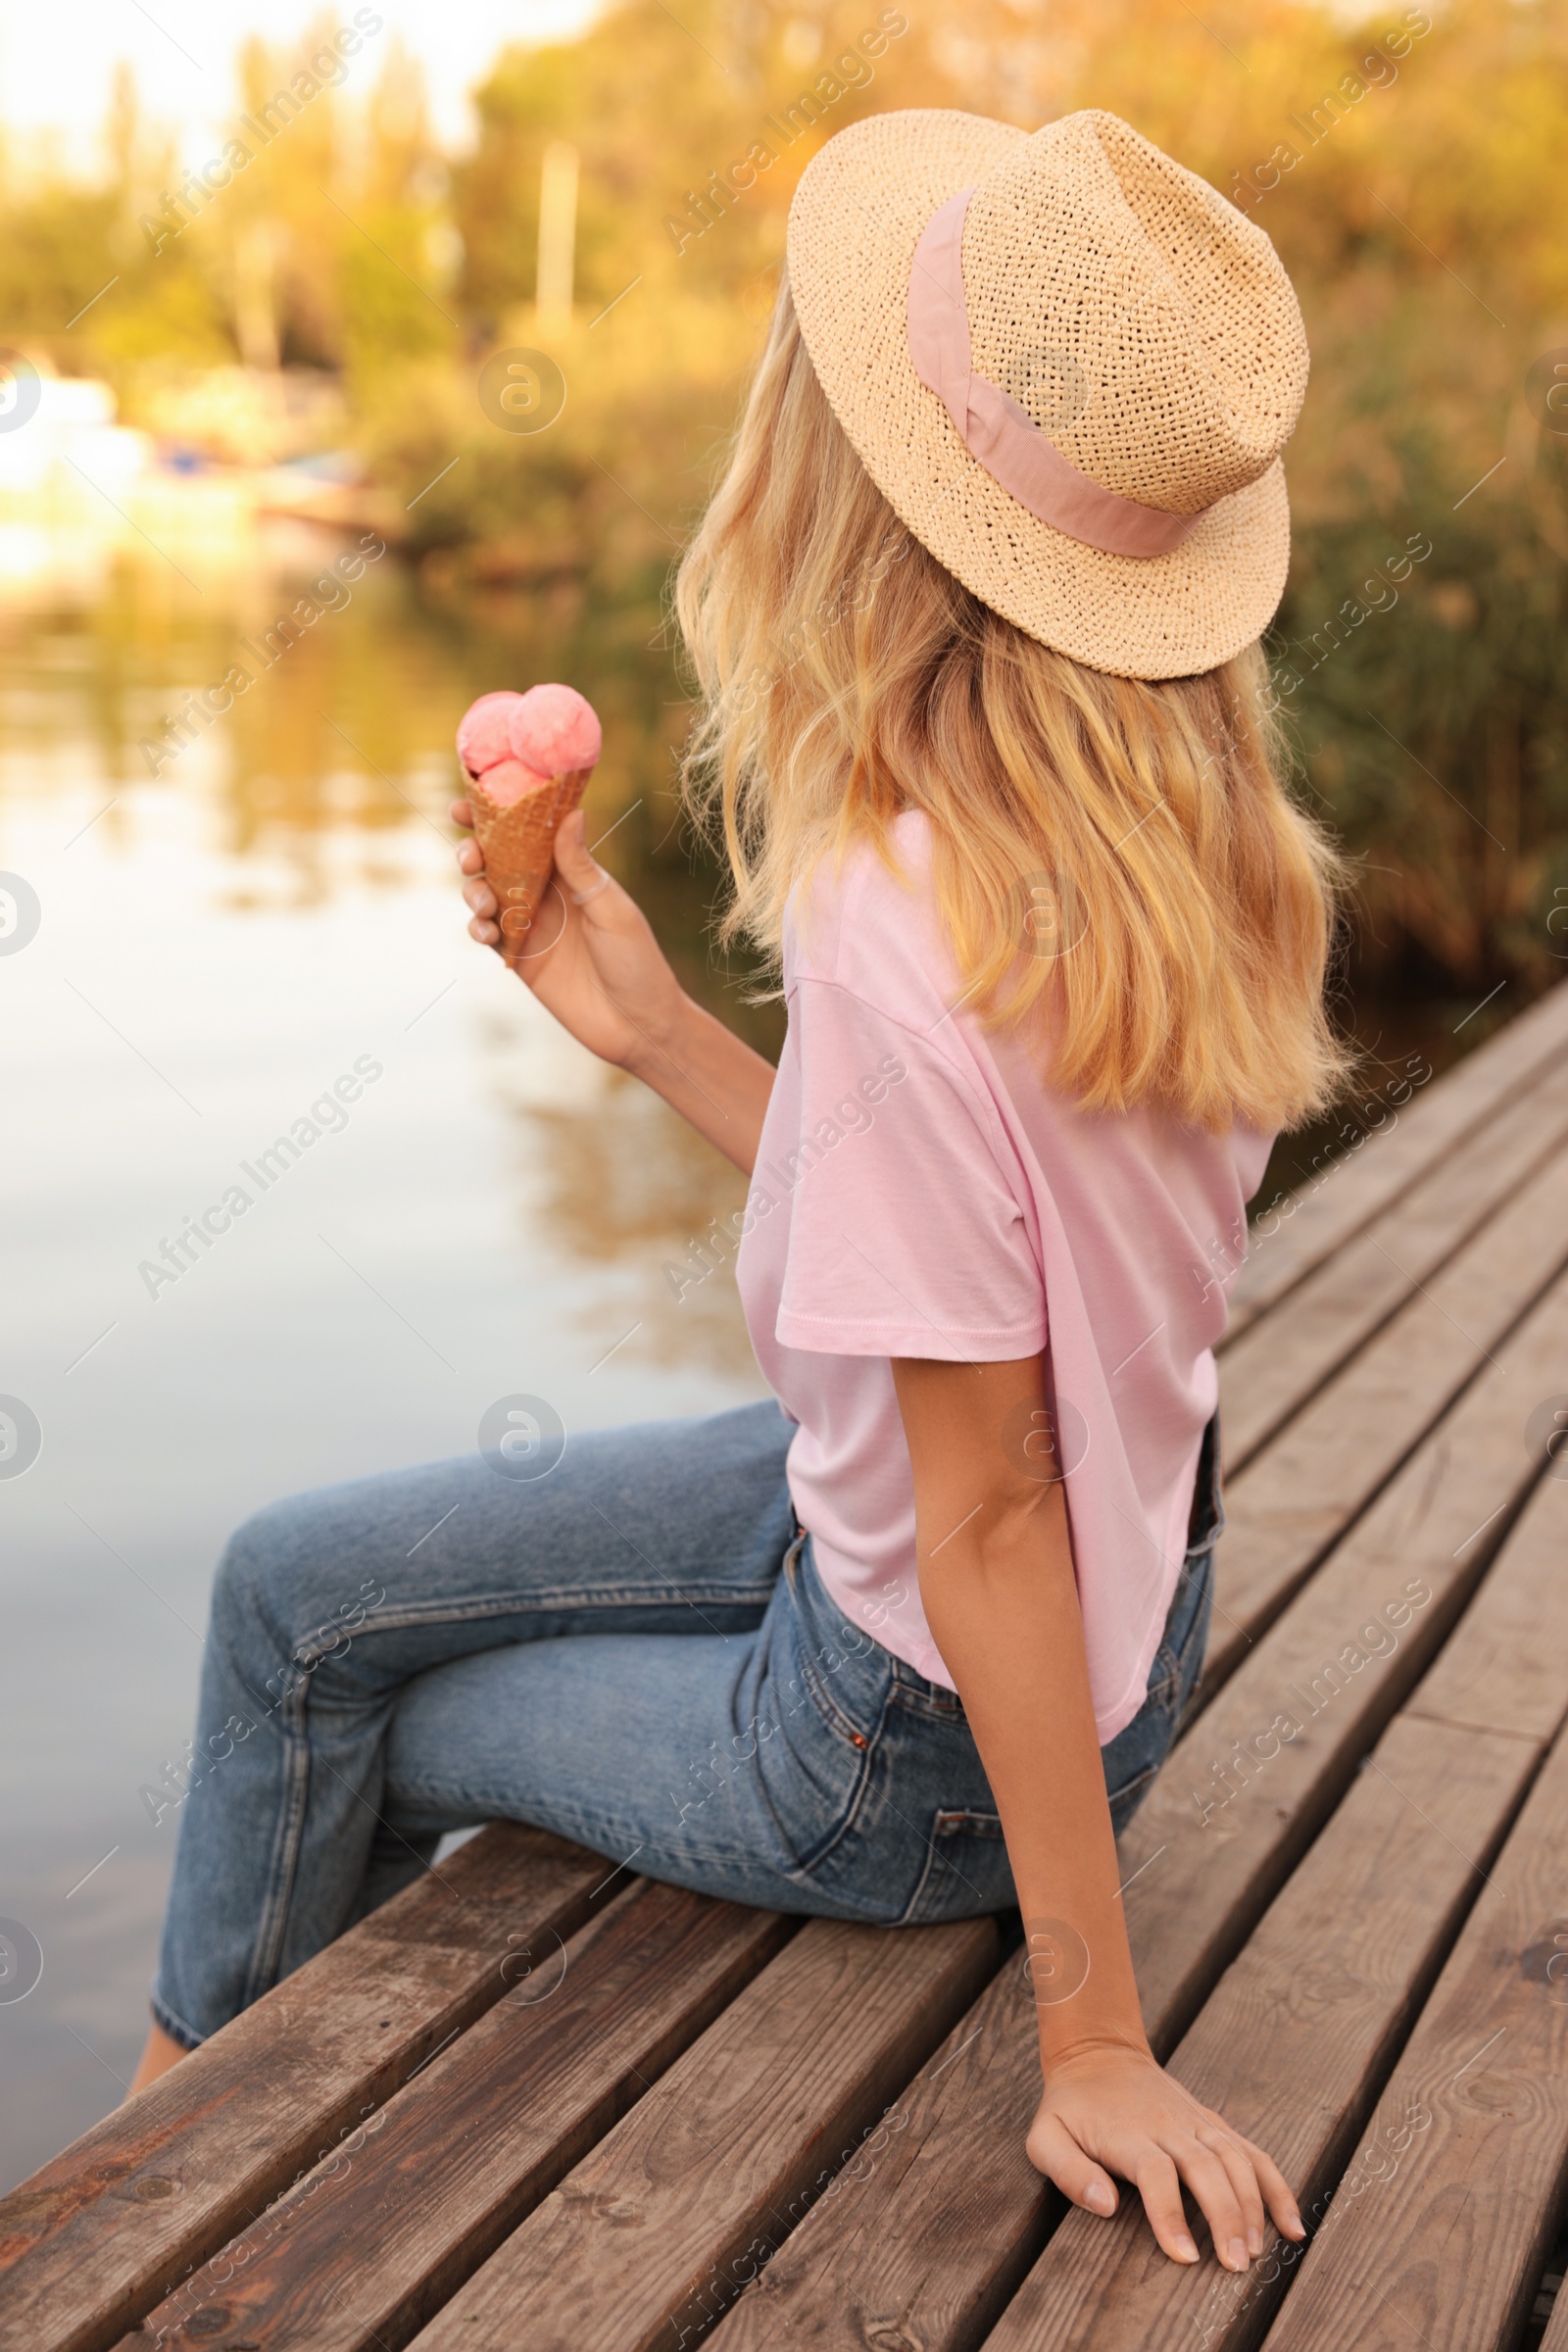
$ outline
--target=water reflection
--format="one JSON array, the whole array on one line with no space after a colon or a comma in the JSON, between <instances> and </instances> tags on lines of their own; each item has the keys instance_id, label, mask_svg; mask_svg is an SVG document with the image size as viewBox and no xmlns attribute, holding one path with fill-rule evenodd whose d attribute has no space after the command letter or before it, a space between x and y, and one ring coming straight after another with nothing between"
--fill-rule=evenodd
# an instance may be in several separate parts
<instances>
[{"instance_id":1,"label":"water reflection","mask_svg":"<svg viewBox=\"0 0 1568 2352\"><path fill-rule=\"evenodd\" d=\"M745 1180L686 1127L671 1120L644 1087L616 1076L599 1106L589 1113L559 1106L515 1105L525 1127L518 1154L519 1169L535 1159L547 1176L541 1206L552 1230L583 1263L618 1262L629 1280L616 1290L617 1302L636 1319L614 1345L653 1362L697 1359L743 1379L753 1362L750 1345L736 1311L731 1252L706 1241L712 1225L743 1205ZM550 1136L549 1152L537 1156L534 1143L542 1127Z\"/></svg>"},{"instance_id":2,"label":"water reflection","mask_svg":"<svg viewBox=\"0 0 1568 2352\"><path fill-rule=\"evenodd\" d=\"M648 908L690 989L773 1051L780 1022L710 963L705 925L715 878L683 838L669 781L685 717L651 581L607 611L566 592L463 607L383 558L153 774L143 753L338 556L341 537L224 510L200 482L126 520L58 513L0 521L0 867L25 876L42 905L37 938L0 962L8 1134L0 1238L0 1392L22 1396L43 1424L43 1454L24 1478L0 1481L0 1577L9 1630L0 1669L0 1766L13 1800L0 1864L0 1915L21 1919L45 1950L44 1979L24 2002L0 2003L0 2187L23 2175L112 2104L133 2059L175 1823L141 1799L187 1739L212 1561L231 1525L276 1493L468 1448L486 1405L520 1389L550 1397L567 1428L715 1409L761 1394L727 1266L683 1285L665 1270L741 1199L742 1179L650 1095L587 1057L465 932L446 819L456 717L478 691L557 675L580 685L606 719L606 757L588 794L590 839ZM170 1284L143 1270L363 1056L383 1074Z\"/></svg>"}]
</instances>

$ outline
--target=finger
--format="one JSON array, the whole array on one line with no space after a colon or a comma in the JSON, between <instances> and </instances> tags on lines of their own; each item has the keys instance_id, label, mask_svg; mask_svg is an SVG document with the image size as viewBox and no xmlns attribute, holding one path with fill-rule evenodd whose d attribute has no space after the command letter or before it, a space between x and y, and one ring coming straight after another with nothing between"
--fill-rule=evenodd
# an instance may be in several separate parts
<instances>
[{"instance_id":1,"label":"finger","mask_svg":"<svg viewBox=\"0 0 1568 2352\"><path fill-rule=\"evenodd\" d=\"M475 840L468 840L459 845L455 853L456 861L463 872L470 874L482 871L485 862L482 850Z\"/></svg>"},{"instance_id":2,"label":"finger","mask_svg":"<svg viewBox=\"0 0 1568 2352\"><path fill-rule=\"evenodd\" d=\"M476 915L467 926L469 936L481 945L494 946L500 941L501 933L498 924Z\"/></svg>"},{"instance_id":3,"label":"finger","mask_svg":"<svg viewBox=\"0 0 1568 2352\"><path fill-rule=\"evenodd\" d=\"M1049 2115L1038 2122L1028 2140L1028 2152L1033 2163L1077 2206L1106 2218L1117 2210L1118 2195L1111 2178L1083 2151L1059 2118Z\"/></svg>"},{"instance_id":4,"label":"finger","mask_svg":"<svg viewBox=\"0 0 1568 2352\"><path fill-rule=\"evenodd\" d=\"M493 890L481 872L465 882L462 894L465 901L473 912L482 916L494 915L498 909L498 904Z\"/></svg>"},{"instance_id":5,"label":"finger","mask_svg":"<svg viewBox=\"0 0 1568 2352\"><path fill-rule=\"evenodd\" d=\"M1286 2236L1298 2240L1304 2237L1305 2230L1298 2204L1279 2167L1267 2152L1242 2134L1226 2127L1228 2134L1248 2155L1268 2210L1276 2225Z\"/></svg>"},{"instance_id":6,"label":"finger","mask_svg":"<svg viewBox=\"0 0 1568 2352\"><path fill-rule=\"evenodd\" d=\"M1172 2258L1185 2263L1196 2263L1199 2258L1198 2249L1188 2227L1176 2166L1163 2150L1150 2146L1134 2177L1153 2232L1162 2249Z\"/></svg>"},{"instance_id":7,"label":"finger","mask_svg":"<svg viewBox=\"0 0 1568 2352\"><path fill-rule=\"evenodd\" d=\"M1230 2132L1203 2130L1198 2135L1224 2167L1243 2217L1248 2252L1254 2259L1262 2253L1264 2239L1264 2210L1263 2199L1250 2154Z\"/></svg>"},{"instance_id":8,"label":"finger","mask_svg":"<svg viewBox=\"0 0 1568 2352\"><path fill-rule=\"evenodd\" d=\"M466 798L460 798L452 801L449 807L449 814L452 822L463 829L471 829L474 821L470 802Z\"/></svg>"},{"instance_id":9,"label":"finger","mask_svg":"<svg viewBox=\"0 0 1568 2352\"><path fill-rule=\"evenodd\" d=\"M1224 2266L1233 2271L1245 2271L1250 2260L1243 2213L1226 2167L1210 2149L1195 2137L1177 2141L1171 2150L1182 2179L1194 2194L1210 2229L1216 2254Z\"/></svg>"},{"instance_id":10,"label":"finger","mask_svg":"<svg viewBox=\"0 0 1568 2352\"><path fill-rule=\"evenodd\" d=\"M568 814L558 829L555 846L556 861L563 881L573 897L589 904L586 894L600 895L599 886L608 880L605 870L597 864L585 846L585 812L579 808Z\"/></svg>"}]
</instances>

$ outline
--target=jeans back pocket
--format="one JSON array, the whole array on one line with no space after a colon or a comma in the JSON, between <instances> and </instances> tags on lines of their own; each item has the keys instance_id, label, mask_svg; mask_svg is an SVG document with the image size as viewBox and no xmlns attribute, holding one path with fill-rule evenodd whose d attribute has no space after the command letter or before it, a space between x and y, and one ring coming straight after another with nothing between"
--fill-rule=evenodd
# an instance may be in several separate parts
<instances>
[{"instance_id":1,"label":"jeans back pocket","mask_svg":"<svg viewBox=\"0 0 1568 2352\"><path fill-rule=\"evenodd\" d=\"M900 1925L936 1924L1011 1908L1016 1900L1001 1819L997 1812L974 1808L938 1809L932 1820L925 1864Z\"/></svg>"}]
</instances>

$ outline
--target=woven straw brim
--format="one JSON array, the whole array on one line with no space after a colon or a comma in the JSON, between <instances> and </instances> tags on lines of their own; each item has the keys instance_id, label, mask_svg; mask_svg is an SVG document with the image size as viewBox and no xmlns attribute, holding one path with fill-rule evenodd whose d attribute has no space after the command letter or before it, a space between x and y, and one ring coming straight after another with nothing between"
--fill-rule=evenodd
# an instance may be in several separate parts
<instances>
[{"instance_id":1,"label":"woven straw brim","mask_svg":"<svg viewBox=\"0 0 1568 2352\"><path fill-rule=\"evenodd\" d=\"M793 299L809 358L834 413L872 478L910 532L978 598L1039 641L1100 670L1153 680L1213 668L1250 645L1269 623L1283 594L1291 547L1284 466L1277 458L1254 482L1217 501L1179 549L1145 560L1102 553L1051 527L1012 498L964 446L942 401L915 374L906 339L907 289L915 244L938 206L985 176L1028 135L1014 126L948 110L911 110L871 117L841 131L817 155L797 191L788 223L787 264Z\"/></svg>"}]
</instances>

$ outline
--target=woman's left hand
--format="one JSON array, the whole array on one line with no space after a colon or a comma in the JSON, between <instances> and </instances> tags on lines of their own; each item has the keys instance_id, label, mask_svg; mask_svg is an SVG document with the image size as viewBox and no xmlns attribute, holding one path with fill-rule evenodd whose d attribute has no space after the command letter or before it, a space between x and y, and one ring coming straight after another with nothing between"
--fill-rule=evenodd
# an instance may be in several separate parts
<instances>
[{"instance_id":1,"label":"woman's left hand","mask_svg":"<svg viewBox=\"0 0 1568 2352\"><path fill-rule=\"evenodd\" d=\"M1200 2259L1183 2208L1182 2188L1190 2189L1208 2225L1220 2262L1237 2272L1262 2251L1265 2207L1284 2236L1298 2241L1306 2234L1294 2198L1274 2160L1204 2106L1161 2068L1151 2052L1120 2044L1089 2044L1051 2059L1043 2098L1027 2139L1028 2157L1074 2204L1105 2217L1115 2212L1119 2199L1111 2173L1136 2184L1158 2243L1175 2260L1190 2263Z\"/></svg>"}]
</instances>

